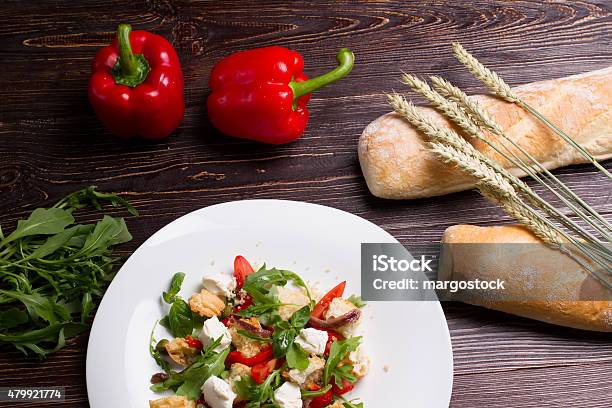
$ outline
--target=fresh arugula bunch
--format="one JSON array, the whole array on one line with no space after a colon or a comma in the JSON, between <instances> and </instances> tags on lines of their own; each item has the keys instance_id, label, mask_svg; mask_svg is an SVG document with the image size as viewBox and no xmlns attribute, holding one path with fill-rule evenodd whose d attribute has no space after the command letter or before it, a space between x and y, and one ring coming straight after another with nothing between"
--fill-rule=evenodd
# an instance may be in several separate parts
<instances>
[{"instance_id":1,"label":"fresh arugula bunch","mask_svg":"<svg viewBox=\"0 0 612 408\"><path fill-rule=\"evenodd\" d=\"M257 384L251 376L242 376L240 380L236 381L235 385L237 393L241 398L247 401L245 408L276 407L276 405L272 402L275 389L278 388L281 382L281 374L282 368L280 368L271 373L262 384Z\"/></svg>"},{"instance_id":2,"label":"fresh arugula bunch","mask_svg":"<svg viewBox=\"0 0 612 408\"><path fill-rule=\"evenodd\" d=\"M151 385L150 389L155 392L160 392L172 389L177 395L186 397L192 400L197 400L200 396L202 386L210 376L219 376L225 371L225 361L230 351L229 347L218 353L213 350L220 345L221 338L214 341L197 357L193 363L183 370L179 372L171 373L167 379L162 382Z\"/></svg>"},{"instance_id":3,"label":"fresh arugula bunch","mask_svg":"<svg viewBox=\"0 0 612 408\"><path fill-rule=\"evenodd\" d=\"M106 215L95 224L75 224L74 211L89 206L101 210L104 201L116 206L124 206L132 215L137 215L136 210L126 201L114 194L99 192L92 186L68 195L50 208L36 208L27 219L19 220L15 229L5 236L0 228L0 344L10 344L26 354L33 352L42 358L62 348L68 338L78 335L87 329L87 322L95 306L94 300L100 298L114 275L113 268L118 259L112 253L113 246L132 240L124 220Z\"/></svg>"},{"instance_id":4,"label":"fresh arugula bunch","mask_svg":"<svg viewBox=\"0 0 612 408\"><path fill-rule=\"evenodd\" d=\"M352 372L353 366L349 364L344 364L339 367L339 363L351 352L357 349L361 341L362 337L358 336L339 341L337 340L332 343L330 349L330 353L325 365L323 375L323 383L328 385L333 377L335 383L339 388L343 388L342 381L343 379L353 383L358 380Z\"/></svg>"}]
</instances>

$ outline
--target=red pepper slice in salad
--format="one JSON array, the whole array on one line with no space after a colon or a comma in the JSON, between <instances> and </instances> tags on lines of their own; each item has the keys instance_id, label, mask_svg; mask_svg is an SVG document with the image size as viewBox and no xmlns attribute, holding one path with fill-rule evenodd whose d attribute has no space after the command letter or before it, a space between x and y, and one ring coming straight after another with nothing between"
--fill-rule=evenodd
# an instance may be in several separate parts
<instances>
[{"instance_id":1,"label":"red pepper slice in salad","mask_svg":"<svg viewBox=\"0 0 612 408\"><path fill-rule=\"evenodd\" d=\"M252 357L246 357L238 351L234 351L229 353L226 359L226 365L230 366L231 364L236 363L240 363L252 367L257 364L265 362L273 358L273 350L271 345L268 345L261 351L256 355Z\"/></svg>"},{"instance_id":2,"label":"red pepper slice in salad","mask_svg":"<svg viewBox=\"0 0 612 408\"><path fill-rule=\"evenodd\" d=\"M322 297L320 301L316 304L311 313L311 317L317 318L321 319L331 303L335 298L342 297L346 286L346 281L343 281L335 287Z\"/></svg>"},{"instance_id":3,"label":"red pepper slice in salad","mask_svg":"<svg viewBox=\"0 0 612 408\"><path fill-rule=\"evenodd\" d=\"M267 362L254 365L251 369L251 375L254 381L258 384L262 384L276 367L278 360L276 359L272 359Z\"/></svg>"},{"instance_id":4,"label":"red pepper slice in salad","mask_svg":"<svg viewBox=\"0 0 612 408\"><path fill-rule=\"evenodd\" d=\"M254 270L248 261L242 255L237 255L234 261L234 274L237 284L237 288L238 290L242 288L248 275L254 272Z\"/></svg>"}]
</instances>

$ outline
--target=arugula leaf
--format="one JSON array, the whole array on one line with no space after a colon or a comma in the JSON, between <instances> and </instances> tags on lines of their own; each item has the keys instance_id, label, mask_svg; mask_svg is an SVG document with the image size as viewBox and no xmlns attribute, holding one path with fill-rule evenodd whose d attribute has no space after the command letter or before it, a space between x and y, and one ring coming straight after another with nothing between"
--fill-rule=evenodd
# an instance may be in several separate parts
<instances>
[{"instance_id":1,"label":"arugula leaf","mask_svg":"<svg viewBox=\"0 0 612 408\"><path fill-rule=\"evenodd\" d=\"M85 253L96 254L105 250L109 246L119 244L130 241L132 237L128 230L124 220L121 218L114 218L105 215L95 226L94 230L88 235L83 246L79 252L80 253Z\"/></svg>"},{"instance_id":2,"label":"arugula leaf","mask_svg":"<svg viewBox=\"0 0 612 408\"><path fill-rule=\"evenodd\" d=\"M287 363L289 368L293 368L297 369L301 371L305 370L309 365L308 353L297 343L293 342L287 352L286 357Z\"/></svg>"},{"instance_id":3,"label":"arugula leaf","mask_svg":"<svg viewBox=\"0 0 612 408\"><path fill-rule=\"evenodd\" d=\"M243 289L252 297L255 303L261 301L261 297L267 295L273 286L285 286L290 279L296 284L302 287L306 290L308 296L312 303L314 303L309 287L305 283L300 276L293 272L274 268L270 269L267 269L265 263L259 270L247 276Z\"/></svg>"},{"instance_id":4,"label":"arugula leaf","mask_svg":"<svg viewBox=\"0 0 612 408\"><path fill-rule=\"evenodd\" d=\"M182 283L183 283L185 275L182 271L174 274L170 286L169 291L162 294L164 301L169 304L173 303L177 294L180 291Z\"/></svg>"},{"instance_id":5,"label":"arugula leaf","mask_svg":"<svg viewBox=\"0 0 612 408\"><path fill-rule=\"evenodd\" d=\"M219 353L210 352L210 346L206 352L197 358L192 364L182 371L177 373L171 373L168 379L160 383L151 385L150 389L156 392L160 392L170 389L175 390L176 394L180 396L184 396L192 400L197 400L201 393L201 387L208 378L212 376L218 376L222 374L225 368L225 360L230 351L229 347ZM213 342L211 345L216 347Z\"/></svg>"},{"instance_id":6,"label":"arugula leaf","mask_svg":"<svg viewBox=\"0 0 612 408\"><path fill-rule=\"evenodd\" d=\"M50 237L41 245L34 250L27 258L43 258L53 253L68 243L78 230L77 226L69 228Z\"/></svg>"},{"instance_id":7,"label":"arugula leaf","mask_svg":"<svg viewBox=\"0 0 612 408\"><path fill-rule=\"evenodd\" d=\"M287 354L291 349L295 338L298 334L299 330L305 326L309 319L311 310L309 305L307 305L298 310L290 317L289 321L278 321L275 325L275 330L272 339L273 349L275 357L279 358ZM295 357L294 362L299 361L295 351L293 351L292 359Z\"/></svg>"},{"instance_id":8,"label":"arugula leaf","mask_svg":"<svg viewBox=\"0 0 612 408\"><path fill-rule=\"evenodd\" d=\"M234 383L236 388L237 393L240 397L248 402L245 406L245 408L257 408L261 406L265 403L273 400L274 390L280 385L281 377L281 369L277 369L271 373L261 385L258 385L251 376L242 376L240 380Z\"/></svg>"},{"instance_id":9,"label":"arugula leaf","mask_svg":"<svg viewBox=\"0 0 612 408\"><path fill-rule=\"evenodd\" d=\"M70 314L64 305L57 303L56 299L52 297L45 297L37 293L28 294L15 291L0 290L0 293L13 298L24 304L30 316L35 320L40 317L51 324L65 322L70 320Z\"/></svg>"},{"instance_id":10,"label":"arugula leaf","mask_svg":"<svg viewBox=\"0 0 612 408\"><path fill-rule=\"evenodd\" d=\"M197 400L201 393L202 386L207 379L212 376L218 376L225 370L225 360L231 349L227 348L220 353L217 353L207 358L199 365L194 364L187 369L184 376L184 382L176 391L177 395L183 395L193 400Z\"/></svg>"},{"instance_id":11,"label":"arugula leaf","mask_svg":"<svg viewBox=\"0 0 612 408\"><path fill-rule=\"evenodd\" d=\"M260 303L248 306L248 307L237 312L235 315L243 318L247 318L255 316L259 317L262 315L277 311L282 304L276 301L272 301L268 303Z\"/></svg>"},{"instance_id":12,"label":"arugula leaf","mask_svg":"<svg viewBox=\"0 0 612 408\"><path fill-rule=\"evenodd\" d=\"M171 370L169 362L162 358L161 354L157 349L157 342L154 337L154 333L159 322L160 321L156 321L155 325L154 325L150 335L149 350L150 355L152 356L160 368L162 368L166 373L170 374Z\"/></svg>"},{"instance_id":13,"label":"arugula leaf","mask_svg":"<svg viewBox=\"0 0 612 408\"><path fill-rule=\"evenodd\" d=\"M311 310L309 306L305 306L293 313L290 319L290 323L294 328L298 330L303 328L309 321L310 317Z\"/></svg>"},{"instance_id":14,"label":"arugula leaf","mask_svg":"<svg viewBox=\"0 0 612 408\"><path fill-rule=\"evenodd\" d=\"M87 330L88 326L80 323L67 322L65 323L58 323L47 326L41 329L25 331L20 333L10 334L6 334L0 333L0 342L12 343L14 346L25 354L27 354L27 349L37 353L41 358L62 348L65 344L65 339L75 336ZM55 347L51 349L46 349L39 346L40 343L56 343Z\"/></svg>"},{"instance_id":15,"label":"arugula leaf","mask_svg":"<svg viewBox=\"0 0 612 408\"><path fill-rule=\"evenodd\" d=\"M0 327L4 329L9 329L18 326L27 322L28 320L28 314L26 311L15 308L11 308L11 309L0 311Z\"/></svg>"},{"instance_id":16,"label":"arugula leaf","mask_svg":"<svg viewBox=\"0 0 612 408\"><path fill-rule=\"evenodd\" d=\"M340 396L336 397L337 400L341 400L344 407L347 408L364 408L364 406L363 402L355 403L349 400L342 396Z\"/></svg>"},{"instance_id":17,"label":"arugula leaf","mask_svg":"<svg viewBox=\"0 0 612 408\"><path fill-rule=\"evenodd\" d=\"M261 342L266 343L270 343L272 339L268 338L259 336L246 330L238 330L237 333L245 337Z\"/></svg>"},{"instance_id":18,"label":"arugula leaf","mask_svg":"<svg viewBox=\"0 0 612 408\"><path fill-rule=\"evenodd\" d=\"M74 223L74 218L69 211L57 208L51 208L47 209L41 208L36 208L26 220L19 220L16 229L2 241L0 243L5 245L8 243L27 236L38 235L47 235L56 234L64 230L65 227Z\"/></svg>"},{"instance_id":19,"label":"arugula leaf","mask_svg":"<svg viewBox=\"0 0 612 408\"><path fill-rule=\"evenodd\" d=\"M94 307L93 301L92 298L91 293L87 292L83 294L83 295L81 303L81 323L85 323L91 313L91 312Z\"/></svg>"},{"instance_id":20,"label":"arugula leaf","mask_svg":"<svg viewBox=\"0 0 612 408\"><path fill-rule=\"evenodd\" d=\"M78 209L90 206L102 211L102 206L100 201L107 201L111 203L113 207L125 207L131 215L137 216L138 212L128 201L113 193L105 193L96 191L96 186L91 186L75 192L65 197L54 205L55 208L61 208Z\"/></svg>"},{"instance_id":21,"label":"arugula leaf","mask_svg":"<svg viewBox=\"0 0 612 408\"><path fill-rule=\"evenodd\" d=\"M343 380L353 383L357 381L357 377L352 373L354 366L349 364L338 366L332 371L332 376L336 385L340 388L344 387L343 386Z\"/></svg>"},{"instance_id":22,"label":"arugula leaf","mask_svg":"<svg viewBox=\"0 0 612 408\"><path fill-rule=\"evenodd\" d=\"M356 350L361 341L362 337L358 336L359 337L353 337L343 340L337 340L332 343L330 349L330 353L324 368L323 378L323 382L325 385L329 384L331 377L341 360L349 353Z\"/></svg>"},{"instance_id":23,"label":"arugula leaf","mask_svg":"<svg viewBox=\"0 0 612 408\"><path fill-rule=\"evenodd\" d=\"M272 337L273 351L276 358L284 356L292 345L296 336L295 330L290 329L284 330L275 330L275 331Z\"/></svg>"},{"instance_id":24,"label":"arugula leaf","mask_svg":"<svg viewBox=\"0 0 612 408\"><path fill-rule=\"evenodd\" d=\"M367 304L366 302L362 300L361 296L352 294L347 300L354 305L359 308L363 308Z\"/></svg>"},{"instance_id":25,"label":"arugula leaf","mask_svg":"<svg viewBox=\"0 0 612 408\"><path fill-rule=\"evenodd\" d=\"M184 337L193 333L193 320L192 313L187 303L183 300L179 298L176 298L172 305L168 314L168 322L170 331L174 337Z\"/></svg>"},{"instance_id":26,"label":"arugula leaf","mask_svg":"<svg viewBox=\"0 0 612 408\"><path fill-rule=\"evenodd\" d=\"M318 390L311 391L305 390L301 390L301 393L302 399L309 399L317 397L325 394L330 390L331 390L332 386L333 385L329 384L324 387L323 387Z\"/></svg>"}]
</instances>

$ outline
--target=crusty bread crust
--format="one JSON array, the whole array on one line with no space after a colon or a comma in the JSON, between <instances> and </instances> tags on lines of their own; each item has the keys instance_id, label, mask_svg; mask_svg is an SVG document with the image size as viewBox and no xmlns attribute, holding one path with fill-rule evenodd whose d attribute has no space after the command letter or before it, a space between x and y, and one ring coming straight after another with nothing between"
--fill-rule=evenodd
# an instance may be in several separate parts
<instances>
[{"instance_id":1,"label":"crusty bread crust","mask_svg":"<svg viewBox=\"0 0 612 408\"><path fill-rule=\"evenodd\" d=\"M587 330L612 332L612 301L593 301L579 300L587 298L602 299L606 289L580 268L578 264L566 256L547 247L526 228L516 225L489 227L480 227L468 225L455 225L446 230L442 240L443 244L484 243L533 243L526 252L524 246L517 246L517 252L511 247L502 253L491 254L484 246L474 246L446 245L437 277L442 280L501 279L507 281L506 294L519 299L526 293L539 299L558 299L551 300L512 302L493 300L484 296L480 297L472 295L461 300L469 303L554 324Z\"/></svg>"},{"instance_id":2,"label":"crusty bread crust","mask_svg":"<svg viewBox=\"0 0 612 408\"><path fill-rule=\"evenodd\" d=\"M370 191L378 197L393 199L410 199L440 195L473 188L476 181L457 169L440 161L425 145L426 138L394 112L380 117L369 124L361 135L358 148L360 164ZM605 160L612 157L612 67L559 79L532 83L514 88L514 92L569 134L599 160ZM491 96L479 95L472 97L493 116L510 138L536 158L549 169L585 162L584 157L576 150L521 108ZM514 168L502 157L482 141L471 139L470 143L487 156L499 162L521 177L525 175L518 169ZM452 126L441 115L429 108L421 108L424 115L445 126Z\"/></svg>"}]
</instances>

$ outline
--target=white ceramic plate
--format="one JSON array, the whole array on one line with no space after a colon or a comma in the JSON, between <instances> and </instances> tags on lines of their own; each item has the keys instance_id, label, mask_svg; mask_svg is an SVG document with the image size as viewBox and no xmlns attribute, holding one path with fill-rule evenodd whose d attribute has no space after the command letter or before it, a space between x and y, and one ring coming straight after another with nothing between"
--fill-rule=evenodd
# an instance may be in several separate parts
<instances>
[{"instance_id":1,"label":"white ceramic plate","mask_svg":"<svg viewBox=\"0 0 612 408\"><path fill-rule=\"evenodd\" d=\"M167 225L150 237L125 263L110 286L98 310L90 336L87 358L87 387L91 408L128 407L148 407L148 400L160 397L149 390L149 379L158 369L148 352L149 338L154 322L167 312L159 299L175 272L182 271L187 274L181 295L187 297L198 289L202 276L214 270L231 270L234 257L240 253L256 265L266 264L292 270L322 289L331 288L343 279L348 281L346 293L360 293L360 243L365 242L397 242L391 235L375 225L354 215L328 207L298 202L274 200L250 200L215 205L188 214ZM443 312L438 302L370 302L364 310L364 346L372 361L371 373L361 381L349 396L360 397L366 408L447 407L450 399L453 373L451 341ZM169 337L162 327L158 329L156 338Z\"/></svg>"}]
</instances>

